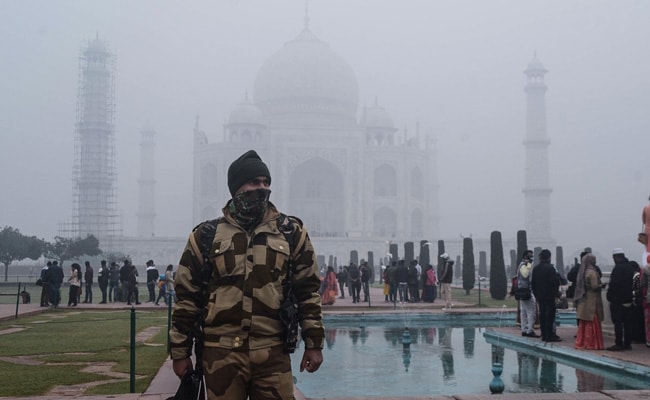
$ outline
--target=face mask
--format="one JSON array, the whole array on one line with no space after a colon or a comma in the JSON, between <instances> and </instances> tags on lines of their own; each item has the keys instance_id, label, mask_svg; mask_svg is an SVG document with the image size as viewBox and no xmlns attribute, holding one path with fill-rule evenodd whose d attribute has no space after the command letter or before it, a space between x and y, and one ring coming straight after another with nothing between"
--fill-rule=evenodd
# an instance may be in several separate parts
<instances>
[{"instance_id":1,"label":"face mask","mask_svg":"<svg viewBox=\"0 0 650 400\"><path fill-rule=\"evenodd\" d=\"M267 209L271 191L267 189L258 189L247 191L234 195L228 206L231 214L235 219L239 225L248 231L250 231L262 221Z\"/></svg>"}]
</instances>

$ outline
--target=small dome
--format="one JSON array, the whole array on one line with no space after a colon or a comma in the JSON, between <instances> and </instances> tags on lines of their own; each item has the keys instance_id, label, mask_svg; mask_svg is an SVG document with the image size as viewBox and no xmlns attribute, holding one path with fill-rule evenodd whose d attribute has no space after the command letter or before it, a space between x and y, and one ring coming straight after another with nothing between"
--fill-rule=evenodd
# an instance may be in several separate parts
<instances>
[{"instance_id":1,"label":"small dome","mask_svg":"<svg viewBox=\"0 0 650 400\"><path fill-rule=\"evenodd\" d=\"M247 101L239 104L232 110L229 116L228 120L228 124L253 124L264 125L263 120L263 115L259 108Z\"/></svg>"},{"instance_id":2,"label":"small dome","mask_svg":"<svg viewBox=\"0 0 650 400\"><path fill-rule=\"evenodd\" d=\"M365 108L363 124L367 127L394 128L394 126L392 118L388 112L382 107L376 104L373 106Z\"/></svg>"},{"instance_id":3,"label":"small dome","mask_svg":"<svg viewBox=\"0 0 650 400\"><path fill-rule=\"evenodd\" d=\"M534 55L533 59L529 62L527 67L527 71L540 71L547 72L542 62Z\"/></svg>"}]
</instances>

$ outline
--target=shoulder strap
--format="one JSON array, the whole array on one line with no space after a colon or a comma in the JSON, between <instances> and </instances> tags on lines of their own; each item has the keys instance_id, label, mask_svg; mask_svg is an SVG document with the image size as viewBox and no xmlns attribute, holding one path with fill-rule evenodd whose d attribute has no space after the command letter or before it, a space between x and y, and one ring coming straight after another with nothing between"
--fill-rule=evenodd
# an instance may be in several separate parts
<instances>
[{"instance_id":1,"label":"shoulder strap","mask_svg":"<svg viewBox=\"0 0 650 400\"><path fill-rule=\"evenodd\" d=\"M281 213L278 219L278 228L283 234L290 248L290 258L292 262L294 261L298 250L302 248L306 239L307 233L303 226L302 222L299 218L292 216L288 216Z\"/></svg>"}]
</instances>

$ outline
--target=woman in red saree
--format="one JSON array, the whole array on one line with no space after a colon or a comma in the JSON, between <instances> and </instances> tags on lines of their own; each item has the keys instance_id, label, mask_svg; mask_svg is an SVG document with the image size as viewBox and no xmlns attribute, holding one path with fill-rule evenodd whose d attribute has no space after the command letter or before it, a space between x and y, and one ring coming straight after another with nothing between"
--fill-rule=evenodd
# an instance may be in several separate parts
<instances>
[{"instance_id":1,"label":"woman in red saree","mask_svg":"<svg viewBox=\"0 0 650 400\"><path fill-rule=\"evenodd\" d=\"M578 331L575 346L576 349L599 350L604 349L604 345L601 324L604 313L601 292L603 286L596 268L596 259L593 254L588 253L582 258L576 281L576 286L574 300L576 303L576 317L578 320Z\"/></svg>"},{"instance_id":2,"label":"woman in red saree","mask_svg":"<svg viewBox=\"0 0 650 400\"><path fill-rule=\"evenodd\" d=\"M327 272L324 278L324 289L322 295L322 305L334 305L335 301L338 294L338 283L336 278L336 274L332 266L328 266Z\"/></svg>"}]
</instances>

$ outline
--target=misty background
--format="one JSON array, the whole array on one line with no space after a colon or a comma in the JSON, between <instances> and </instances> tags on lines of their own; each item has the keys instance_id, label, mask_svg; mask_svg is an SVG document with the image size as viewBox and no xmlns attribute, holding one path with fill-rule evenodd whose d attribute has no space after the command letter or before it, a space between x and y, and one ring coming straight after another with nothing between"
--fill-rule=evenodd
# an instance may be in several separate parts
<instances>
[{"instance_id":1,"label":"misty background","mask_svg":"<svg viewBox=\"0 0 650 400\"><path fill-rule=\"evenodd\" d=\"M415 132L418 121L422 132L433 132L437 137L442 238L485 237L494 229L511 239L524 224L524 196L525 77L523 71L535 54L549 71L545 76L549 155L553 236L569 255L587 245L608 256L613 247L622 247L636 260L644 249L635 239L641 228L641 211L650 194L650 23L650 2L641 0L603 1L467 1L312 0L307 3L310 30L346 60L358 76L360 109L377 101L390 113L401 135ZM215 2L206 0L187 2L150 0L126 1L3 0L0 6L0 225L18 228L22 233L52 240L58 233L58 224L72 216L72 174L74 129L80 47L97 36L107 42L116 59L116 162L118 174L118 203L125 235L135 235L141 130L148 122L156 132L156 237L185 237L192 228L192 129L197 115L211 143L223 137L223 125L234 106L252 95L254 78L265 60L302 31L305 15L304 0Z\"/></svg>"}]
</instances>

